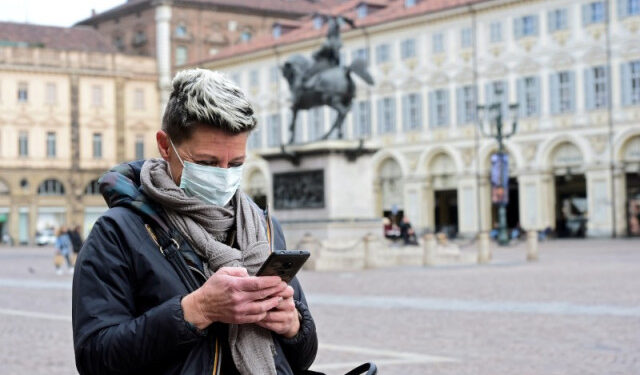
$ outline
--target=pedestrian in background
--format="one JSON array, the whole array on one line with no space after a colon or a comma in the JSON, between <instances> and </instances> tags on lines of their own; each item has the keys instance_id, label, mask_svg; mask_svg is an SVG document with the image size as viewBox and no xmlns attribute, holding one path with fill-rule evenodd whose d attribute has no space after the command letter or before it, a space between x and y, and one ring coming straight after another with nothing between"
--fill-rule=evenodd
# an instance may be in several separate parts
<instances>
[{"instance_id":1,"label":"pedestrian in background","mask_svg":"<svg viewBox=\"0 0 640 375\"><path fill-rule=\"evenodd\" d=\"M67 233L66 228L62 226L57 230L56 234L55 251L54 263L56 267L56 273L60 276L63 272L61 267L64 260L66 260L68 271L69 273L73 273L73 264L71 260L72 243Z\"/></svg>"},{"instance_id":2,"label":"pedestrian in background","mask_svg":"<svg viewBox=\"0 0 640 375\"><path fill-rule=\"evenodd\" d=\"M400 225L401 236L404 242L404 245L418 245L418 244L414 229L412 227L408 217L404 216Z\"/></svg>"},{"instance_id":3,"label":"pedestrian in background","mask_svg":"<svg viewBox=\"0 0 640 375\"><path fill-rule=\"evenodd\" d=\"M80 234L80 226L76 225L73 229L69 229L67 232L72 245L73 252L71 256L72 260L72 264L75 266L76 259L78 254L82 248L83 242L82 238Z\"/></svg>"}]
</instances>

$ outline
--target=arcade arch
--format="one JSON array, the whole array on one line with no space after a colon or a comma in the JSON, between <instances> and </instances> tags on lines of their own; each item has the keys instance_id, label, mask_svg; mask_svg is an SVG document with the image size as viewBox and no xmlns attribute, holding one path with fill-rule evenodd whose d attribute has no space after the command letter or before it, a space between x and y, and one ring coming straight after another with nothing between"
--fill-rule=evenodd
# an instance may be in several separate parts
<instances>
[{"instance_id":1,"label":"arcade arch","mask_svg":"<svg viewBox=\"0 0 640 375\"><path fill-rule=\"evenodd\" d=\"M549 211L552 215L555 230L558 237L585 237L587 229L588 201L587 196L587 187L585 175L585 162L583 153L577 145L570 141L563 141L556 145L549 154L548 164L551 168L551 174L552 192L550 200L552 204Z\"/></svg>"},{"instance_id":2,"label":"arcade arch","mask_svg":"<svg viewBox=\"0 0 640 375\"><path fill-rule=\"evenodd\" d=\"M459 228L458 211L457 167L454 159L447 151L442 151L434 154L426 164L426 172L428 184L427 190L425 193L428 217L427 218L427 226L437 232L442 232L451 237L455 237Z\"/></svg>"}]
</instances>

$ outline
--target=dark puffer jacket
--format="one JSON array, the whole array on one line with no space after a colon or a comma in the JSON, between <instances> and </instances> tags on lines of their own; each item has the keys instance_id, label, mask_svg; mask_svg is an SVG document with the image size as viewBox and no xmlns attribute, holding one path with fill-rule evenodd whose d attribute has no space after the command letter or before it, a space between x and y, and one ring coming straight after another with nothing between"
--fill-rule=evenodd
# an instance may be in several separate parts
<instances>
[{"instance_id":1,"label":"dark puffer jacket","mask_svg":"<svg viewBox=\"0 0 640 375\"><path fill-rule=\"evenodd\" d=\"M237 372L233 366L226 338L227 324L215 323L203 333L196 330L184 321L180 300L188 292L170 263L161 253L145 227L148 218L159 218L152 204L139 188L139 175L142 162L119 165L101 178L101 190L110 208L95 224L80 253L75 270L73 284L73 334L77 369L81 375L96 374L212 374L213 370L216 337L221 345L223 373L229 375ZM274 356L278 375L292 375L308 368L314 360L317 350L317 339L314 322L309 311L299 282L295 278L292 282L296 306L302 317L299 334L290 340L273 333L276 350ZM202 262L184 243L180 248L186 261L202 272ZM276 249L286 249L282 229L274 221Z\"/></svg>"}]
</instances>

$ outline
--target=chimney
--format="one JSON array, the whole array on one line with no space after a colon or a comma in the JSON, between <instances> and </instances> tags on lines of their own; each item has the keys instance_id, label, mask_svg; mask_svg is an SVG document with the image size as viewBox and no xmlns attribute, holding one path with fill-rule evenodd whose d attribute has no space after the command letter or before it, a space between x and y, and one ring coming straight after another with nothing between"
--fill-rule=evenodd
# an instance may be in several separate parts
<instances>
[{"instance_id":1,"label":"chimney","mask_svg":"<svg viewBox=\"0 0 640 375\"><path fill-rule=\"evenodd\" d=\"M91 11L91 17L94 17L96 14L95 8L92 8Z\"/></svg>"}]
</instances>

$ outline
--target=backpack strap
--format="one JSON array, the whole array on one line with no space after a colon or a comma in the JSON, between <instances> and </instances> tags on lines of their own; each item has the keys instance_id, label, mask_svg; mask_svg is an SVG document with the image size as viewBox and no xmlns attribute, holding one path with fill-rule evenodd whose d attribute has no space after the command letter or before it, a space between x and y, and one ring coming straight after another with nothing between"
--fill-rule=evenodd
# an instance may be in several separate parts
<instances>
[{"instance_id":1,"label":"backpack strap","mask_svg":"<svg viewBox=\"0 0 640 375\"><path fill-rule=\"evenodd\" d=\"M161 253L170 263L189 292L192 292L199 288L200 284L194 276L182 255L180 251L181 243L184 247L188 245L181 236L175 229L171 228L164 222L159 222L159 217L152 217L142 214L141 216L145 224L145 228L158 247Z\"/></svg>"}]
</instances>

